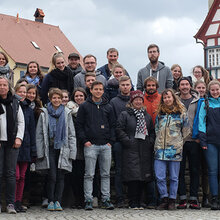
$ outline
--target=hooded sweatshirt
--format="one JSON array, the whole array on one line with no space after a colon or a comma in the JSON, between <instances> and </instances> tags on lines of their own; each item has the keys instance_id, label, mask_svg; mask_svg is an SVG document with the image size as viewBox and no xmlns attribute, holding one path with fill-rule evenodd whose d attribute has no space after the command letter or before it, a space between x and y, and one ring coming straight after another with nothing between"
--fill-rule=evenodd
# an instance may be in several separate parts
<instances>
[{"instance_id":1,"label":"hooded sweatshirt","mask_svg":"<svg viewBox=\"0 0 220 220\"><path fill-rule=\"evenodd\" d=\"M156 71L152 70L150 63L145 67L139 70L138 74L137 83L137 90L145 91L144 90L144 81L147 77L152 76L156 78L159 84L158 92L161 93L162 93L163 90L167 88L172 88L173 84L173 77L170 69L164 65L160 62L159 62Z\"/></svg>"},{"instance_id":2,"label":"hooded sweatshirt","mask_svg":"<svg viewBox=\"0 0 220 220\"><path fill-rule=\"evenodd\" d=\"M82 87L82 88L86 89L85 80L85 76L86 72L87 71L83 70L81 72L77 74L74 78L74 88ZM102 82L105 88L106 84L106 78L102 75L100 71L96 71L96 80Z\"/></svg>"}]
</instances>

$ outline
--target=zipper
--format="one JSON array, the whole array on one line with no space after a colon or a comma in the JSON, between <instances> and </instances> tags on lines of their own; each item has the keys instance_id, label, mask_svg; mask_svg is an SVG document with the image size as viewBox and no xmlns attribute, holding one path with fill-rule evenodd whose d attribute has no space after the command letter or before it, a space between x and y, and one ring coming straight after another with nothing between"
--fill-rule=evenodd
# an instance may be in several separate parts
<instances>
[{"instance_id":1,"label":"zipper","mask_svg":"<svg viewBox=\"0 0 220 220\"><path fill-rule=\"evenodd\" d=\"M166 137L166 130L168 122L169 115L167 115L167 118L165 127L164 140L164 144L163 157L163 161L164 159L164 153L165 149Z\"/></svg>"}]
</instances>

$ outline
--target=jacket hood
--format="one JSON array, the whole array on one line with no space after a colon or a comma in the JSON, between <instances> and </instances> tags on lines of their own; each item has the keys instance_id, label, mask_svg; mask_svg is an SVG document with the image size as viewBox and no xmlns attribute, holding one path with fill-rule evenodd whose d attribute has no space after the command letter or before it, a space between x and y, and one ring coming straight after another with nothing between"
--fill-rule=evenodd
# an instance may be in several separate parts
<instances>
[{"instance_id":1,"label":"jacket hood","mask_svg":"<svg viewBox=\"0 0 220 220\"><path fill-rule=\"evenodd\" d=\"M191 103L197 102L200 98L199 92L191 88L191 92L190 92L193 97L193 99ZM176 95L180 97L180 92L177 92Z\"/></svg>"},{"instance_id":2,"label":"jacket hood","mask_svg":"<svg viewBox=\"0 0 220 220\"><path fill-rule=\"evenodd\" d=\"M130 100L130 96L124 96L120 93L118 93L117 96L118 97L122 100L125 101L129 102L128 101Z\"/></svg>"},{"instance_id":3,"label":"jacket hood","mask_svg":"<svg viewBox=\"0 0 220 220\"><path fill-rule=\"evenodd\" d=\"M100 104L101 105L109 104L108 103L108 99L103 96L105 95L102 96L102 100ZM88 96L86 100L87 101L95 105L96 105L92 99L92 96Z\"/></svg>"},{"instance_id":4,"label":"jacket hood","mask_svg":"<svg viewBox=\"0 0 220 220\"><path fill-rule=\"evenodd\" d=\"M157 68L155 71L159 71L165 67L166 66L159 61ZM152 69L151 65L150 64L149 62L146 67L148 70Z\"/></svg>"}]
</instances>

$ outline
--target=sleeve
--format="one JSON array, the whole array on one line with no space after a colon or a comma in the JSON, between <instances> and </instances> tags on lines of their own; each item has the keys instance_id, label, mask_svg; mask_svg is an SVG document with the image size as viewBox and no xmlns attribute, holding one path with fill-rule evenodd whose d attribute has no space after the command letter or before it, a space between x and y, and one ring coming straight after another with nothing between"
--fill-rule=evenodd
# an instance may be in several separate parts
<instances>
[{"instance_id":1,"label":"sleeve","mask_svg":"<svg viewBox=\"0 0 220 220\"><path fill-rule=\"evenodd\" d=\"M190 127L187 113L188 112L184 113L183 114L182 129L182 134L184 141L190 134Z\"/></svg>"},{"instance_id":2,"label":"sleeve","mask_svg":"<svg viewBox=\"0 0 220 220\"><path fill-rule=\"evenodd\" d=\"M111 105L109 103L110 109L109 116L110 130L111 128L110 132L111 132L110 144L113 145L113 144L116 140L115 133L116 122L116 118L114 116L113 109Z\"/></svg>"},{"instance_id":3,"label":"sleeve","mask_svg":"<svg viewBox=\"0 0 220 220\"><path fill-rule=\"evenodd\" d=\"M70 151L70 153L69 158L73 160L77 159L76 158L77 149L76 146L76 137L75 130L71 114L70 112L68 115L68 144Z\"/></svg>"},{"instance_id":4,"label":"sleeve","mask_svg":"<svg viewBox=\"0 0 220 220\"><path fill-rule=\"evenodd\" d=\"M150 142L152 146L152 149L154 147L155 137L156 139L155 132L155 131L152 118L150 117L152 116L149 116L150 120L148 134L149 134Z\"/></svg>"},{"instance_id":5,"label":"sleeve","mask_svg":"<svg viewBox=\"0 0 220 220\"><path fill-rule=\"evenodd\" d=\"M19 106L17 116L17 127L18 125L17 131L16 138L20 138L19 139L23 140L25 127L25 122L23 112L20 105Z\"/></svg>"},{"instance_id":6,"label":"sleeve","mask_svg":"<svg viewBox=\"0 0 220 220\"><path fill-rule=\"evenodd\" d=\"M130 142L129 136L128 135L125 131L127 124L127 122L125 112L121 112L121 113L118 118L116 126L116 132L118 140L125 146Z\"/></svg>"},{"instance_id":7,"label":"sleeve","mask_svg":"<svg viewBox=\"0 0 220 220\"><path fill-rule=\"evenodd\" d=\"M49 83L49 72L44 78L42 83L41 92L40 90L41 94L40 95L44 106L46 103L47 105L48 99Z\"/></svg>"},{"instance_id":8,"label":"sleeve","mask_svg":"<svg viewBox=\"0 0 220 220\"><path fill-rule=\"evenodd\" d=\"M166 84L166 88L173 88L173 78L171 70L168 68L167 71L168 72L167 75Z\"/></svg>"},{"instance_id":9,"label":"sleeve","mask_svg":"<svg viewBox=\"0 0 220 220\"><path fill-rule=\"evenodd\" d=\"M36 144L37 158L39 159L44 157L45 153L44 141L43 126L43 114L45 113L41 113L39 118L38 121L36 129Z\"/></svg>"},{"instance_id":10,"label":"sleeve","mask_svg":"<svg viewBox=\"0 0 220 220\"><path fill-rule=\"evenodd\" d=\"M139 70L137 78L137 85L136 86L137 90L139 90L143 91L143 84L141 74L142 74L141 70Z\"/></svg>"},{"instance_id":11,"label":"sleeve","mask_svg":"<svg viewBox=\"0 0 220 220\"><path fill-rule=\"evenodd\" d=\"M89 142L89 140L85 133L84 127L86 122L85 119L86 121L85 114L85 109L83 104L81 104L77 113L76 124L77 133L78 137L82 142L83 146L88 140Z\"/></svg>"},{"instance_id":12,"label":"sleeve","mask_svg":"<svg viewBox=\"0 0 220 220\"><path fill-rule=\"evenodd\" d=\"M199 137L202 148L204 146L207 146L207 142L206 129L206 117L205 102L203 102L200 108L199 115Z\"/></svg>"},{"instance_id":13,"label":"sleeve","mask_svg":"<svg viewBox=\"0 0 220 220\"><path fill-rule=\"evenodd\" d=\"M30 136L30 141L31 147L30 145L31 151L31 157L35 157L37 156L36 151L36 134L35 125L35 121L34 114L32 109L30 109L30 124L29 128Z\"/></svg>"},{"instance_id":14,"label":"sleeve","mask_svg":"<svg viewBox=\"0 0 220 220\"><path fill-rule=\"evenodd\" d=\"M81 86L79 78L79 75L77 74L74 78L74 88L82 87Z\"/></svg>"},{"instance_id":15,"label":"sleeve","mask_svg":"<svg viewBox=\"0 0 220 220\"><path fill-rule=\"evenodd\" d=\"M157 114L155 121L155 130L156 136L159 130L159 118Z\"/></svg>"}]
</instances>

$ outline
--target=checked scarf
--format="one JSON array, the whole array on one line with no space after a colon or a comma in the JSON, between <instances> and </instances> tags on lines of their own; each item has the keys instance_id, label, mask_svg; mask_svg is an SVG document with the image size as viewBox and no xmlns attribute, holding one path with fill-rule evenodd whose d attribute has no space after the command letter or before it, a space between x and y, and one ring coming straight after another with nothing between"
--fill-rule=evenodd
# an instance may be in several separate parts
<instances>
[{"instance_id":1,"label":"checked scarf","mask_svg":"<svg viewBox=\"0 0 220 220\"><path fill-rule=\"evenodd\" d=\"M144 115L144 109L139 109L141 110L134 109L134 113L136 117L137 121L136 129L135 138L141 139L145 140L146 135L148 135L147 126L146 128L146 123Z\"/></svg>"}]
</instances>

